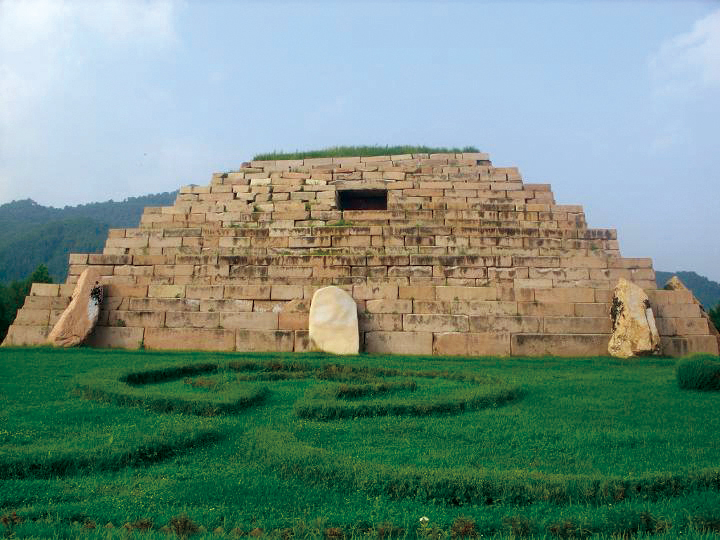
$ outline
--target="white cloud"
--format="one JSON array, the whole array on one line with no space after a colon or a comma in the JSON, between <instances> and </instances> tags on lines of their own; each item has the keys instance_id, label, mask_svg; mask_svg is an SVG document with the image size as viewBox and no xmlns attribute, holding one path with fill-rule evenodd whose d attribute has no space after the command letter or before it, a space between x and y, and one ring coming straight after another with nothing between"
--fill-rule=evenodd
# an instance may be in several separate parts
<instances>
[{"instance_id":1,"label":"white cloud","mask_svg":"<svg viewBox=\"0 0 720 540\"><path fill-rule=\"evenodd\" d=\"M696 21L691 31L679 35L663 43L650 60L650 69L656 84L656 89L661 93L687 93L709 88L720 88L720 8L703 18Z\"/></svg>"}]
</instances>

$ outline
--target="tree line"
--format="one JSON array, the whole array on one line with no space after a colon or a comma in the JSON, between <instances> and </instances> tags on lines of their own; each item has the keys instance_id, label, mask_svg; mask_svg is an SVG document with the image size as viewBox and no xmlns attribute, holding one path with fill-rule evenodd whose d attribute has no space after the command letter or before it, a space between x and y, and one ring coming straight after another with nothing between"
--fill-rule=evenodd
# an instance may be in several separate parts
<instances>
[{"instance_id":1,"label":"tree line","mask_svg":"<svg viewBox=\"0 0 720 540\"><path fill-rule=\"evenodd\" d=\"M41 263L26 279L13 281L7 286L0 284L0 343L6 337L9 327L15 319L17 312L23 305L26 297L29 293L33 283L53 283L47 267Z\"/></svg>"}]
</instances>

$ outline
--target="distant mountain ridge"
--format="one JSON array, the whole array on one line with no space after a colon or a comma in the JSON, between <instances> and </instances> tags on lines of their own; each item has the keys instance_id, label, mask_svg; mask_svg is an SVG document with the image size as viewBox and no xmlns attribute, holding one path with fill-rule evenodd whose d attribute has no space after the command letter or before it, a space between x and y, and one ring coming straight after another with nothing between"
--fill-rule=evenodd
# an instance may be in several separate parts
<instances>
[{"instance_id":1,"label":"distant mountain ridge","mask_svg":"<svg viewBox=\"0 0 720 540\"><path fill-rule=\"evenodd\" d=\"M700 275L693 271L682 271L674 272L656 271L656 280L658 288L662 288L671 277L675 275L691 290L696 298L702 303L706 310L716 307L720 302L720 284L705 277Z\"/></svg>"},{"instance_id":2,"label":"distant mountain ridge","mask_svg":"<svg viewBox=\"0 0 720 540\"><path fill-rule=\"evenodd\" d=\"M43 206L30 199L15 201L0 206L0 283L23 279L31 273L40 264L46 264L54 282L63 282L67 276L68 253L90 253L102 251L109 228L137 228L145 206L168 206L173 204L177 195L175 191L128 198L120 202L110 201L58 208Z\"/></svg>"}]
</instances>

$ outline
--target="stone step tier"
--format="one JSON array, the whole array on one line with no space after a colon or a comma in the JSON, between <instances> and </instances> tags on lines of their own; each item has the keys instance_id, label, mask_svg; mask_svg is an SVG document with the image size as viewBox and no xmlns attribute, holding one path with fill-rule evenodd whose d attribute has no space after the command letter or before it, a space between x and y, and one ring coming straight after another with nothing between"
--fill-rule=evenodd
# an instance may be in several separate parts
<instances>
[{"instance_id":1,"label":"stone step tier","mask_svg":"<svg viewBox=\"0 0 720 540\"><path fill-rule=\"evenodd\" d=\"M62 285L34 285L4 344L41 344L66 305L79 274L90 265L99 270L107 293L98 325L88 343L101 347L259 351L308 351L307 319L311 295L321 286L336 285L350 292L358 306L361 351L376 353L483 355L605 355L612 328L609 311L613 288L620 276L634 282L648 291L666 355L718 351L718 343L690 292L656 290L652 260L622 258L614 229L588 229L581 205L556 205L549 184L524 184L516 168L494 168L485 154L343 158L248 163L235 172L213 175L210 186L183 187L174 206L146 208L138 228L110 230L103 254L71 254L68 281ZM386 210L350 210L341 208L343 191L386 193Z\"/></svg>"}]
</instances>

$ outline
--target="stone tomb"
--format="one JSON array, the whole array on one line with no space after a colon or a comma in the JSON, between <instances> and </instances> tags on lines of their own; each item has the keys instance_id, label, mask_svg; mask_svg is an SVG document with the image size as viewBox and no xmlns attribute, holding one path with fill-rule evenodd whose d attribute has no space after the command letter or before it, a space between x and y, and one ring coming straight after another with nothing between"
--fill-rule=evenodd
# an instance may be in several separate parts
<instances>
[{"instance_id":1,"label":"stone tomb","mask_svg":"<svg viewBox=\"0 0 720 540\"><path fill-rule=\"evenodd\" d=\"M661 354L718 353L718 343L689 290L657 290L651 260L622 258L614 230L588 228L581 205L556 205L549 185L524 183L516 168L494 167L484 153L380 156L249 162L235 172L213 174L210 185L182 187L174 206L146 208L138 228L110 230L103 254L72 254L66 285L34 285L4 344L41 345L67 304L78 277L89 265L98 271L106 290L98 325L87 341L94 347L255 351L308 351L308 311L316 289L334 284L348 292L357 303L360 350L371 353L462 355L606 355L612 328L610 309L613 289L621 276L645 289L661 336Z\"/></svg>"}]
</instances>

